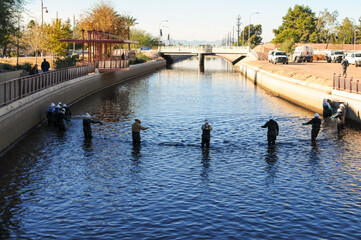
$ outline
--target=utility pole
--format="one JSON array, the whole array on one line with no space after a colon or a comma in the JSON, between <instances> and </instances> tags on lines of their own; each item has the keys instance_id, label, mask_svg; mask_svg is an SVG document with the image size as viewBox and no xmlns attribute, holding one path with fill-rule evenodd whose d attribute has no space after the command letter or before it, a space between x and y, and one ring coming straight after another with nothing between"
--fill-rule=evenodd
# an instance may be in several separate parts
<instances>
[{"instance_id":1,"label":"utility pole","mask_svg":"<svg viewBox=\"0 0 361 240\"><path fill-rule=\"evenodd\" d=\"M73 15L73 39L75 39L75 15ZM75 53L75 42L73 42L73 56Z\"/></svg>"},{"instance_id":2,"label":"utility pole","mask_svg":"<svg viewBox=\"0 0 361 240\"><path fill-rule=\"evenodd\" d=\"M240 31L241 22L241 18L238 14L238 17L235 19L237 20L236 22L237 30L236 28L237 34L237 46L239 46Z\"/></svg>"},{"instance_id":3,"label":"utility pole","mask_svg":"<svg viewBox=\"0 0 361 240\"><path fill-rule=\"evenodd\" d=\"M232 36L232 46L234 43L234 27L233 25Z\"/></svg>"}]
</instances>

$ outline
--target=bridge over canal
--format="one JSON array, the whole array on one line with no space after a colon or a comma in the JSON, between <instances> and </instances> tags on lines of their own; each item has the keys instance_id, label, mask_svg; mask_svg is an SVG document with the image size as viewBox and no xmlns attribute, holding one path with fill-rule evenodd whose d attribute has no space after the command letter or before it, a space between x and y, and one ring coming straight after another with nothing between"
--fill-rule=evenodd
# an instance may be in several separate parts
<instances>
[{"instance_id":1,"label":"bridge over canal","mask_svg":"<svg viewBox=\"0 0 361 240\"><path fill-rule=\"evenodd\" d=\"M246 57L252 57L258 59L258 54L249 47L247 46L242 47L232 46L204 46L182 45L177 46L171 46L159 47L158 51L160 55L166 59L167 56L176 55L182 55L199 56L199 66L204 66L204 57L207 55L235 55L239 56L231 63L234 64Z\"/></svg>"}]
</instances>

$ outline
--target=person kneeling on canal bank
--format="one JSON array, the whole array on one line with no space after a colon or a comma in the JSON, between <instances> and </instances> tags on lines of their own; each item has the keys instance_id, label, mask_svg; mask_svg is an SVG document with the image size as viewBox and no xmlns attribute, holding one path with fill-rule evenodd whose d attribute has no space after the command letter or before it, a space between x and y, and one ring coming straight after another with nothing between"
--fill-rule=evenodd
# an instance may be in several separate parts
<instances>
[{"instance_id":1,"label":"person kneeling on canal bank","mask_svg":"<svg viewBox=\"0 0 361 240\"><path fill-rule=\"evenodd\" d=\"M210 143L211 134L210 133L212 129L212 127L209 123L208 120L205 120L205 124L203 124L201 128L202 130L202 140L201 145L203 148L205 144L208 149L210 145Z\"/></svg>"},{"instance_id":2,"label":"person kneeling on canal bank","mask_svg":"<svg viewBox=\"0 0 361 240\"><path fill-rule=\"evenodd\" d=\"M133 144L140 144L141 140L140 134L140 130L145 130L149 128L145 127L144 127L141 125L141 121L137 119L135 119L135 121L132 125L132 134Z\"/></svg>"},{"instance_id":3,"label":"person kneeling on canal bank","mask_svg":"<svg viewBox=\"0 0 361 240\"><path fill-rule=\"evenodd\" d=\"M267 136L268 144L269 145L274 145L276 139L279 134L279 127L277 122L272 119L271 119L263 125L262 128L268 128Z\"/></svg>"},{"instance_id":4,"label":"person kneeling on canal bank","mask_svg":"<svg viewBox=\"0 0 361 240\"><path fill-rule=\"evenodd\" d=\"M301 124L304 125L312 124L311 136L311 140L314 141L315 141L320 130L321 124L321 119L318 117L320 117L318 113L315 113L314 116L315 117L306 123Z\"/></svg>"},{"instance_id":5,"label":"person kneeling on canal bank","mask_svg":"<svg viewBox=\"0 0 361 240\"><path fill-rule=\"evenodd\" d=\"M92 132L91 125L92 123L96 123L103 124L102 122L93 120L90 119L90 114L88 113L86 113L84 118L83 121L83 127L84 137L87 138L92 138Z\"/></svg>"}]
</instances>

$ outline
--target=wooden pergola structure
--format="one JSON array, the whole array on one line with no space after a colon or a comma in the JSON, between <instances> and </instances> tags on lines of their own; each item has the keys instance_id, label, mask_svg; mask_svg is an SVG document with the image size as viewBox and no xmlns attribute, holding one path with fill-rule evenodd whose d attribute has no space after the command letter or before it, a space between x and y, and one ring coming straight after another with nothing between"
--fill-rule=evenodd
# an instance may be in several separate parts
<instances>
[{"instance_id":1,"label":"wooden pergola structure","mask_svg":"<svg viewBox=\"0 0 361 240\"><path fill-rule=\"evenodd\" d=\"M95 66L100 72L109 71L129 70L129 59L131 55L135 55L135 51L128 49L113 49L113 46L117 44L128 44L129 47L131 43L132 44L136 44L139 42L129 40L115 39L118 37L106 32L91 30L93 31L87 31L87 38L85 38L85 30L82 29L82 39L61 39L60 42L77 43L82 43L82 60L85 61L85 44L89 45L88 46L88 64L95 64Z\"/></svg>"}]
</instances>

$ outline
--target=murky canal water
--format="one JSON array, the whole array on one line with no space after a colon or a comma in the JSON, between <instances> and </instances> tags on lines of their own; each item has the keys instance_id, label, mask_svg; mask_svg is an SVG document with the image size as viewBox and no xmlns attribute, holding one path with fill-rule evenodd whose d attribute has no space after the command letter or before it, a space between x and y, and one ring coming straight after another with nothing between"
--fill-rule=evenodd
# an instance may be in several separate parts
<instances>
[{"instance_id":1,"label":"murky canal water","mask_svg":"<svg viewBox=\"0 0 361 240\"><path fill-rule=\"evenodd\" d=\"M337 138L335 126L331 125L322 129L317 144L312 146L310 139L310 127L300 125L314 115L270 95L246 81L229 65L221 59L206 59L205 73L199 73L196 58L174 64L173 69L165 69L158 72L97 93L72 106L74 117L70 127L64 134L44 125L36 129L0 159L0 222L1 238L10 239L360 239L361 205L361 133L348 129L342 138ZM278 121L281 129L275 148L268 148L266 141L266 130L260 127L271 117ZM93 140L84 141L80 116L87 111L105 124L93 126ZM140 149L132 147L130 128L134 118L139 118L148 129L142 133L142 144ZM202 151L200 145L203 120L208 118L213 127L210 151Z\"/></svg>"}]
</instances>

